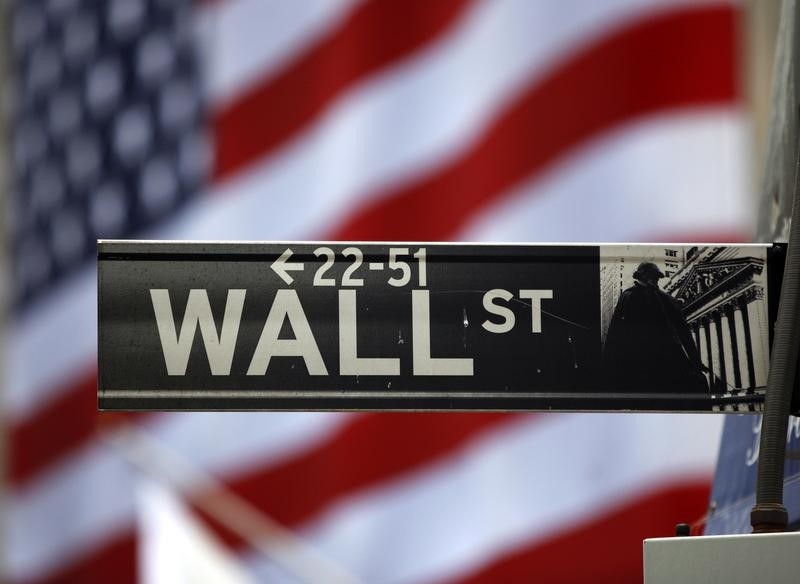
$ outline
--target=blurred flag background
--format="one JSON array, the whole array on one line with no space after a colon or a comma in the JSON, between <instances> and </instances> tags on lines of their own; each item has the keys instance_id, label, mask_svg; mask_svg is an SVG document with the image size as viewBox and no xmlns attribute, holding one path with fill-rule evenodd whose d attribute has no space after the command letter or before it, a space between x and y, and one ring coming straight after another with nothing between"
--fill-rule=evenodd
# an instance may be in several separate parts
<instances>
[{"instance_id":1,"label":"blurred flag background","mask_svg":"<svg viewBox=\"0 0 800 584\"><path fill-rule=\"evenodd\" d=\"M7 135L3 194L6 317L2 393L4 463L2 570L6 582L318 581L411 582L635 582L641 580L641 539L670 534L678 521L693 522L705 514L722 419L704 415L495 414L173 413L115 416L96 413L96 311L95 238L249 239L253 240L748 241L756 218L751 174L753 141L745 94L746 10L736 3L708 0L105 0L15 0L5 10Z\"/></svg>"}]
</instances>

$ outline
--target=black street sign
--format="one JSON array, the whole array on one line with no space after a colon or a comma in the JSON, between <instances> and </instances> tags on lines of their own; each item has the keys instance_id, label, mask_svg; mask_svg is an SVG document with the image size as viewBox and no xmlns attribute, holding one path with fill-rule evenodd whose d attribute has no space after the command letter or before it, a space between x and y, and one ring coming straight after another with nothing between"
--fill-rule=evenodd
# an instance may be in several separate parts
<instances>
[{"instance_id":1,"label":"black street sign","mask_svg":"<svg viewBox=\"0 0 800 584\"><path fill-rule=\"evenodd\" d=\"M98 243L99 292L99 408L109 410L436 410L759 411L764 398L774 306L785 250L779 245L519 245L408 243L222 243L103 241Z\"/></svg>"}]
</instances>

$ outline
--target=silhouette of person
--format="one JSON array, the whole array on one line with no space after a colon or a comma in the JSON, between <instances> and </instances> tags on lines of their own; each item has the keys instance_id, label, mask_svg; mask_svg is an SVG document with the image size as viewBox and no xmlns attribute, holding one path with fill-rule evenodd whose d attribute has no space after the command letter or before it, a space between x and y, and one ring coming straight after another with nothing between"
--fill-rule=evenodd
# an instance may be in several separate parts
<instances>
[{"instance_id":1,"label":"silhouette of person","mask_svg":"<svg viewBox=\"0 0 800 584\"><path fill-rule=\"evenodd\" d=\"M641 262L634 274L635 284L623 291L617 303L609 328L603 351L603 366L605 380L609 391L644 392L708 393L709 389L700 355L678 301L658 288L658 281L665 276L653 262Z\"/></svg>"}]
</instances>

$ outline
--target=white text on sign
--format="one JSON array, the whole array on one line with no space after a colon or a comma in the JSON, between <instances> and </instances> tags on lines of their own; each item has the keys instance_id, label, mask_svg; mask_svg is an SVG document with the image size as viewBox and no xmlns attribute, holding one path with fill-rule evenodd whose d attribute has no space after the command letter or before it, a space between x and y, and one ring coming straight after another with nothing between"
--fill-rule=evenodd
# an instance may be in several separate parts
<instances>
[{"instance_id":1,"label":"white text on sign","mask_svg":"<svg viewBox=\"0 0 800 584\"><path fill-rule=\"evenodd\" d=\"M417 283L419 287L427 287L427 273L426 248L420 248L411 255L409 248L389 248L387 268L392 274L386 282L393 287L407 286L412 280L412 264L408 258L413 257L418 264ZM342 276L341 287L355 287L364 286L364 279L358 275L364 264L364 255L360 248L350 246L342 250L341 255L350 262ZM336 253L330 247L322 246L313 251L315 257L323 261L314 273L313 287L333 287L337 285L336 279L327 274L336 262ZM289 271L304 271L305 263L289 261L294 252L289 247L269 266L288 285L293 284L294 280ZM384 262L369 262L366 267L371 271L383 271Z\"/></svg>"},{"instance_id":2,"label":"white text on sign","mask_svg":"<svg viewBox=\"0 0 800 584\"><path fill-rule=\"evenodd\" d=\"M243 289L228 289L221 328L215 323L207 291L203 289L190 289L180 329L174 317L169 289L149 289L167 373L173 376L185 376L194 339L199 328L212 376L230 375L247 291ZM250 376L265 375L273 357L301 357L310 376L326 376L329 372L297 292L292 289L278 289L276 293L246 372ZM431 331L430 292L426 290L411 290L412 360L413 376L472 376L474 372L473 358L461 357L435 357L431 355ZM357 296L356 290L340 289L338 294L339 330L339 375L369 375L400 376L400 358L391 356L379 357L362 357L358 355ZM499 324L486 319L481 326L490 333L506 333L515 326L514 311L497 301L510 302L515 296L506 290L494 289L484 293L483 306L489 314L503 319ZM553 299L553 290L519 290L519 298L530 300L532 333L542 333L542 300ZM279 338L284 322L288 323L294 338Z\"/></svg>"}]
</instances>

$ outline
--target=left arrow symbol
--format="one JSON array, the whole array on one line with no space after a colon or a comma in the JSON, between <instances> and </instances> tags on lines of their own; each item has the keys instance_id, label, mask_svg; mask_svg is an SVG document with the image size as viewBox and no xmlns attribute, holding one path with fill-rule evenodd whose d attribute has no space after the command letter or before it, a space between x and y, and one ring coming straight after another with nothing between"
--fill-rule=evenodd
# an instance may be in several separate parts
<instances>
[{"instance_id":1,"label":"left arrow symbol","mask_svg":"<svg viewBox=\"0 0 800 584\"><path fill-rule=\"evenodd\" d=\"M305 268L303 263L291 262L288 261L293 253L291 249L287 248L280 257L271 264L271 267L280 278L287 284L292 284L293 278L287 273L290 271L301 271Z\"/></svg>"}]
</instances>

